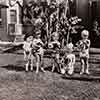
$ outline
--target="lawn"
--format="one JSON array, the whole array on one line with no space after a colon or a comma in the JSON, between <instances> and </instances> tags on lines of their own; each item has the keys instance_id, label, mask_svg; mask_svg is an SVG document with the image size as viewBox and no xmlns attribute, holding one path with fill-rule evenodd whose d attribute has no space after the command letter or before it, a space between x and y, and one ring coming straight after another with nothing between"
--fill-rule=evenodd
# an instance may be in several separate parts
<instances>
[{"instance_id":1,"label":"lawn","mask_svg":"<svg viewBox=\"0 0 100 100\"><path fill-rule=\"evenodd\" d=\"M40 72L39 74L35 74L35 71L31 72L25 72L24 65L25 63L23 59L23 55L14 54L8 53L10 54L5 53L7 54L0 54L0 100L100 100L100 84L99 80L90 80L86 79L87 77L83 79L78 75L80 74L76 73L74 74L80 78L72 78L64 77L56 72L52 73L48 70L47 69L46 73ZM99 74L100 60L100 55L92 54L89 63L90 61L90 69L92 76L98 76L99 78L100 72ZM44 62L44 66L47 67L47 66L51 66L52 63L50 62L53 61L45 57ZM76 71L77 73L80 68L79 59L77 59L77 62L75 66Z\"/></svg>"}]
</instances>

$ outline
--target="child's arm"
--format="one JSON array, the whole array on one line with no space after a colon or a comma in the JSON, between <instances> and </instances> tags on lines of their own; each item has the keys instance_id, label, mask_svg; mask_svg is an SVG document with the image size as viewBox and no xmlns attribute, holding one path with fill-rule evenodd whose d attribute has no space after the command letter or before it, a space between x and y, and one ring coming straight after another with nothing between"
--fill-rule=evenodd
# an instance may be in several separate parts
<instances>
[{"instance_id":1,"label":"child's arm","mask_svg":"<svg viewBox=\"0 0 100 100\"><path fill-rule=\"evenodd\" d=\"M29 55L28 54L28 58L29 60L32 54L32 48L30 48Z\"/></svg>"},{"instance_id":2,"label":"child's arm","mask_svg":"<svg viewBox=\"0 0 100 100\"><path fill-rule=\"evenodd\" d=\"M75 59L76 61L75 56L76 55L73 55L72 62L73 66L75 63Z\"/></svg>"},{"instance_id":3,"label":"child's arm","mask_svg":"<svg viewBox=\"0 0 100 100\"><path fill-rule=\"evenodd\" d=\"M86 41L84 43L86 47L87 50L90 46L90 40Z\"/></svg>"},{"instance_id":4,"label":"child's arm","mask_svg":"<svg viewBox=\"0 0 100 100\"><path fill-rule=\"evenodd\" d=\"M25 41L23 44L23 48L25 51Z\"/></svg>"},{"instance_id":5,"label":"child's arm","mask_svg":"<svg viewBox=\"0 0 100 100\"><path fill-rule=\"evenodd\" d=\"M76 51L80 51L82 43L82 41L78 41L76 44L76 47L74 47Z\"/></svg>"}]
</instances>

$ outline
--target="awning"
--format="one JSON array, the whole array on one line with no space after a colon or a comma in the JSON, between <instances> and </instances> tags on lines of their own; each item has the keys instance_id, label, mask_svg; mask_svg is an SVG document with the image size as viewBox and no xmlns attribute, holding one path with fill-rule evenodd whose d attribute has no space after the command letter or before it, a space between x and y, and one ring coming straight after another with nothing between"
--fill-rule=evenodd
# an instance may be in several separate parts
<instances>
[{"instance_id":1,"label":"awning","mask_svg":"<svg viewBox=\"0 0 100 100\"><path fill-rule=\"evenodd\" d=\"M0 8L8 8L9 6L2 4L0 4Z\"/></svg>"}]
</instances>

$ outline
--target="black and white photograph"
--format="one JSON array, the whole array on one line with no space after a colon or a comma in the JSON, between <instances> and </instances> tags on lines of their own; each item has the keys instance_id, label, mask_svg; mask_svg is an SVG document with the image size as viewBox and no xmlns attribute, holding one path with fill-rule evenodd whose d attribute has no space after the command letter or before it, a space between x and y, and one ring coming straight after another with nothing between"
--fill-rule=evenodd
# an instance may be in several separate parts
<instances>
[{"instance_id":1,"label":"black and white photograph","mask_svg":"<svg viewBox=\"0 0 100 100\"><path fill-rule=\"evenodd\" d=\"M0 100L100 100L100 0L0 0Z\"/></svg>"}]
</instances>

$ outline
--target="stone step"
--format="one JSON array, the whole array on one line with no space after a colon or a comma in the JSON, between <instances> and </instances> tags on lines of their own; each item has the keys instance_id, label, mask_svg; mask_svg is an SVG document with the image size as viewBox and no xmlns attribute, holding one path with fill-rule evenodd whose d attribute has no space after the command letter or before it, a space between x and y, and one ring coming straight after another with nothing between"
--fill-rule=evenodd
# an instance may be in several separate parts
<instances>
[{"instance_id":1,"label":"stone step","mask_svg":"<svg viewBox=\"0 0 100 100\"><path fill-rule=\"evenodd\" d=\"M24 35L16 35L14 42L23 42L24 40Z\"/></svg>"}]
</instances>

